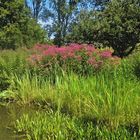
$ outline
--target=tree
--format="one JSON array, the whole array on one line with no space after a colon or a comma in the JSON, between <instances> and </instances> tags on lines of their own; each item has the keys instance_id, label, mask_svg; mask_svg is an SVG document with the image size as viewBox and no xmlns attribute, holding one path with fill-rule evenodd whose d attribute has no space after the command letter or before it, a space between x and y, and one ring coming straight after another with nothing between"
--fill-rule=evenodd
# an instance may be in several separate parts
<instances>
[{"instance_id":1,"label":"tree","mask_svg":"<svg viewBox=\"0 0 140 140\"><path fill-rule=\"evenodd\" d=\"M94 13L90 11L84 10L80 11L80 14L78 14L77 19L76 21L72 23L71 28L70 34L69 32L66 37L67 41L67 42L72 43L72 42L75 43L81 43L79 44L83 43L92 44L96 41L93 38L96 33L95 32L95 26Z\"/></svg>"},{"instance_id":2,"label":"tree","mask_svg":"<svg viewBox=\"0 0 140 140\"><path fill-rule=\"evenodd\" d=\"M73 28L71 34L69 34L70 41L84 42L95 43L93 42L103 43L105 47L106 45L113 48L115 52L113 53L121 57L127 56L128 55L134 50L136 45L140 40L140 4L139 0L111 0L113 1L109 2L103 10L96 10L88 12L84 12L80 18L78 17L77 21L73 26Z\"/></svg>"},{"instance_id":3,"label":"tree","mask_svg":"<svg viewBox=\"0 0 140 140\"><path fill-rule=\"evenodd\" d=\"M50 21L53 21L51 25L50 27L49 25L49 28L51 32L52 34L53 32L54 38L54 43L58 45L59 46L60 46L65 42L65 38L67 33L69 29L70 24L73 20L74 16L74 12L76 11L77 6L79 2L79 0L49 0L49 1L51 8L46 8L43 13L43 19L45 19L45 20L49 18L50 18Z\"/></svg>"},{"instance_id":4,"label":"tree","mask_svg":"<svg viewBox=\"0 0 140 140\"><path fill-rule=\"evenodd\" d=\"M38 42L42 41L45 36L45 34L44 32L38 24L32 19L31 18L27 8L26 10L25 5L24 0L11 0L10 2L3 0L1 0L0 3L0 43L0 48L4 48L15 49L20 46L30 46Z\"/></svg>"},{"instance_id":5,"label":"tree","mask_svg":"<svg viewBox=\"0 0 140 140\"><path fill-rule=\"evenodd\" d=\"M39 16L41 12L45 6L46 4L46 0L25 0L26 5L30 10L32 14L32 16L37 22L39 18Z\"/></svg>"},{"instance_id":6,"label":"tree","mask_svg":"<svg viewBox=\"0 0 140 140\"><path fill-rule=\"evenodd\" d=\"M115 54L116 54L121 57L127 56L128 55L135 49L136 45L140 40L140 11L139 0L112 0L108 5L105 10L98 15L98 24L100 25L98 29L98 37L99 41L105 43L110 46L115 50Z\"/></svg>"}]
</instances>

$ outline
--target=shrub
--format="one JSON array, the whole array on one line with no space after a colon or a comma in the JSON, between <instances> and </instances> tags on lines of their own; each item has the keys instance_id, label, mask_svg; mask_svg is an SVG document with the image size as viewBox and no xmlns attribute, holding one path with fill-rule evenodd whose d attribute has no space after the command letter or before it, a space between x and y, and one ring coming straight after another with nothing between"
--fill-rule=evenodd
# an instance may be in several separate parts
<instances>
[{"instance_id":1,"label":"shrub","mask_svg":"<svg viewBox=\"0 0 140 140\"><path fill-rule=\"evenodd\" d=\"M37 67L42 71L48 74L48 71L50 75L50 71L52 73L60 71L61 69L66 72L68 72L72 71L78 74L83 75L95 74L97 72L111 64L115 65L117 61L118 64L118 58L113 56L112 55L112 50L108 49L98 50L100 49L94 49L96 48L92 45L88 45L84 44L83 45L75 44L71 44L68 46L63 46L60 48L56 47L58 46L40 45L36 45L32 51L33 51L32 55L30 56L29 60L33 65Z\"/></svg>"}]
</instances>

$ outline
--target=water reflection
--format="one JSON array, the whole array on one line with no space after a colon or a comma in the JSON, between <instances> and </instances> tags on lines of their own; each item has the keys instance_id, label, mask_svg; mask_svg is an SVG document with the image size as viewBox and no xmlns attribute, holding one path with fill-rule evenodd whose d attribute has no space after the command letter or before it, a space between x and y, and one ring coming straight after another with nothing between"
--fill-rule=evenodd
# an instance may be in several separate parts
<instances>
[{"instance_id":1,"label":"water reflection","mask_svg":"<svg viewBox=\"0 0 140 140\"><path fill-rule=\"evenodd\" d=\"M13 131L14 130L10 128L13 128L10 126L13 126L13 123L22 115L24 114L22 113L32 113L36 110L31 107L24 106L20 107L14 104L9 104L11 105L4 106L0 105L0 140L22 140L23 138L22 134L21 136L17 136Z\"/></svg>"}]
</instances>

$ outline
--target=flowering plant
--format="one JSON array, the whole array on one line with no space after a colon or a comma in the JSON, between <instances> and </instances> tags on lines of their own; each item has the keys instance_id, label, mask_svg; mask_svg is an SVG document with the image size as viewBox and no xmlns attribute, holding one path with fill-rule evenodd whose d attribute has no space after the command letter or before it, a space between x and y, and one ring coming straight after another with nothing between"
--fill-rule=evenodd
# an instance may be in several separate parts
<instances>
[{"instance_id":1,"label":"flowering plant","mask_svg":"<svg viewBox=\"0 0 140 140\"><path fill-rule=\"evenodd\" d=\"M108 64L118 64L115 62L118 62L118 58L113 56L112 55L113 51L109 49L102 49L104 50L96 49L93 45L89 45L83 44L82 45L76 44L71 44L67 46L63 46L59 48L57 46L41 45L36 45L32 50L33 54L30 56L29 60L32 64L37 66L42 69L46 71L53 71L59 68L61 68L65 71L69 71L69 70L83 75L84 74L95 73L95 72L100 70Z\"/></svg>"}]
</instances>

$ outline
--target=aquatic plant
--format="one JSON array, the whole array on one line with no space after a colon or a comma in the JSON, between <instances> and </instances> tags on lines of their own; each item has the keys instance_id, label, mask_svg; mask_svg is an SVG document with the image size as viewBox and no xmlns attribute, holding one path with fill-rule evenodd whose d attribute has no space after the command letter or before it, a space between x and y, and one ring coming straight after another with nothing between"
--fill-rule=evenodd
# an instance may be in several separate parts
<instances>
[{"instance_id":1,"label":"aquatic plant","mask_svg":"<svg viewBox=\"0 0 140 140\"><path fill-rule=\"evenodd\" d=\"M132 128L127 126L122 126L116 129L112 130L107 127L100 124L96 125L93 121L86 122L74 117L71 118L71 117L57 113L52 113L36 112L36 113L32 115L24 114L21 118L16 121L15 126L15 132L18 134L25 134L27 140L69 140L74 139L79 140L83 139L94 140L100 140L109 139L113 140L118 139L138 139L140 138L140 134L138 131L139 128L133 130L129 129Z\"/></svg>"}]
</instances>

